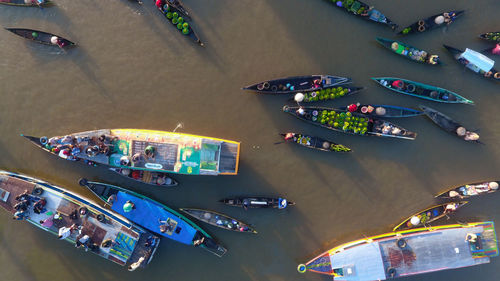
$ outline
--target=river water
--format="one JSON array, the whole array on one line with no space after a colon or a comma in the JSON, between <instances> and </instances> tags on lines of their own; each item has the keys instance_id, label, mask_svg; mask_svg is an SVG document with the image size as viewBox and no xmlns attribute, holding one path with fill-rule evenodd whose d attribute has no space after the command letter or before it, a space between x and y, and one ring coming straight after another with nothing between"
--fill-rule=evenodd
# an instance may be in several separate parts
<instances>
[{"instance_id":1,"label":"river water","mask_svg":"<svg viewBox=\"0 0 500 281\"><path fill-rule=\"evenodd\" d=\"M498 0L456 1L369 1L401 26L448 9L467 10L451 27L402 38L405 42L440 55L445 65L436 67L418 64L397 56L377 44L375 36L392 38L396 35L388 28L356 18L322 0L219 0L213 1L185 0L184 4L191 12L196 30L205 44L204 49L191 42L166 22L149 0L141 6L129 0L85 1L55 0L57 6L41 9L0 6L0 24L4 27L23 27L49 31L75 41L79 46L64 54L56 48L29 42L6 31L0 31L0 136L0 168L40 178L90 197L90 193L77 185L78 178L85 177L128 187L173 207L198 207L219 211L254 225L259 234L251 235L230 232L199 223L229 249L222 259L196 248L164 240L148 268L131 273L112 263L79 250L28 224L13 221L7 213L0 212L0 280L249 280L253 281L326 280L331 278L311 273L299 275L296 266L341 243L389 231L404 218L434 203L433 196L448 187L475 181L499 179L500 140L499 85L475 75L454 61L442 47L443 43L462 48L485 49L491 45L476 38L478 34L500 29L499 4ZM179 122L183 124L182 132L242 141L240 175L215 177L177 176L182 185L171 190L157 189L128 181L112 173L54 158L21 138L20 133L49 136L102 128L133 128L173 130ZM367 88L358 94L325 104L334 107L356 102L409 106L429 105L453 117L468 127L480 130L483 145L469 144L448 134L423 117L394 121L419 134L415 141L383 139L345 135L309 125L283 113L281 109L289 97L267 96L241 91L241 86L276 77L322 73L351 77L355 85ZM477 105L438 104L389 92L368 79L381 76L397 76L447 88L475 101ZM349 154L332 154L313 151L290 144L279 144L278 133L285 131L303 132L327 138L351 147L354 151ZM284 196L298 204L285 210L241 210L216 203L219 198L247 194ZM486 265L405 278L409 281L424 280L499 280L500 262L498 258ZM439 222L492 220L500 223L499 193L472 200L451 219Z\"/></svg>"}]
</instances>

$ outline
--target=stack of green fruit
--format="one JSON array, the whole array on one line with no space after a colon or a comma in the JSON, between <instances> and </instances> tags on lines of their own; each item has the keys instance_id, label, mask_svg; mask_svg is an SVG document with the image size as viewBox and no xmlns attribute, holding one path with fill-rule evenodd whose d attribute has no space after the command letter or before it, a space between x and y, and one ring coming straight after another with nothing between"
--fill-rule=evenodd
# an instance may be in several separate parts
<instances>
[{"instance_id":1,"label":"stack of green fruit","mask_svg":"<svg viewBox=\"0 0 500 281\"><path fill-rule=\"evenodd\" d=\"M340 144L332 144L331 143L330 150L338 152L347 152L351 151L351 149Z\"/></svg>"},{"instance_id":2,"label":"stack of green fruit","mask_svg":"<svg viewBox=\"0 0 500 281\"><path fill-rule=\"evenodd\" d=\"M368 118L363 117L353 116L351 112L346 112L342 111L338 113L333 110L324 110L320 112L314 111L313 114L312 121L318 122L323 125L339 129L341 129L346 132L363 135L367 132L368 128Z\"/></svg>"},{"instance_id":3,"label":"stack of green fruit","mask_svg":"<svg viewBox=\"0 0 500 281\"><path fill-rule=\"evenodd\" d=\"M336 87L324 89L317 91L309 92L304 94L304 102L310 102L319 101L332 100L336 98L342 97L349 93L350 89L339 86L337 87Z\"/></svg>"},{"instance_id":4,"label":"stack of green fruit","mask_svg":"<svg viewBox=\"0 0 500 281\"><path fill-rule=\"evenodd\" d=\"M186 22L185 22L183 17L180 17L178 13L176 12L171 12L171 11L170 7L167 7L166 12L167 10L166 14L165 14L168 19L171 20L172 24L176 25L179 30L181 30L184 35L188 35L190 31L189 30L189 24Z\"/></svg>"}]
</instances>

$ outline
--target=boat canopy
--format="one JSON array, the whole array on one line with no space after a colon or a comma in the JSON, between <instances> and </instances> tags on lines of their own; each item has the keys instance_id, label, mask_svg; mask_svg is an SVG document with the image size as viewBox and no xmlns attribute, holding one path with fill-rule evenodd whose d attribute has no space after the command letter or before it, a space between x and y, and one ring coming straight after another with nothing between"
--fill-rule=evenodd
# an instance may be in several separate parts
<instances>
[{"instance_id":1,"label":"boat canopy","mask_svg":"<svg viewBox=\"0 0 500 281\"><path fill-rule=\"evenodd\" d=\"M473 50L467 48L460 56L460 58L464 58L465 59L478 68L478 70L482 70L482 71L486 72L490 71L493 67L495 63L496 62L492 60L486 56L480 53Z\"/></svg>"}]
</instances>

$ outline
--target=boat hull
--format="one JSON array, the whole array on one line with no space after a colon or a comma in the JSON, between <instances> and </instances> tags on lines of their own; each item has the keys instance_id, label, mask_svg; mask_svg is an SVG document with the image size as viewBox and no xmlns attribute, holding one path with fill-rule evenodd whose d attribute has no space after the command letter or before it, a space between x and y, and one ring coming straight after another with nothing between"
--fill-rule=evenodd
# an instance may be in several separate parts
<instances>
[{"instance_id":1,"label":"boat hull","mask_svg":"<svg viewBox=\"0 0 500 281\"><path fill-rule=\"evenodd\" d=\"M486 182L480 182L463 185L456 187L454 187L435 196L435 198L451 200L456 199L462 200L463 199L481 195L491 193L498 191L498 186L500 185L500 181L490 181Z\"/></svg>"},{"instance_id":2,"label":"boat hull","mask_svg":"<svg viewBox=\"0 0 500 281\"><path fill-rule=\"evenodd\" d=\"M394 40L384 39L386 38L377 37L376 40L383 46L391 51L412 61L432 65L439 65L440 63L439 56L430 54L428 52L421 50L402 42Z\"/></svg>"},{"instance_id":3,"label":"boat hull","mask_svg":"<svg viewBox=\"0 0 500 281\"><path fill-rule=\"evenodd\" d=\"M237 232L241 232L258 233L254 229L247 224L226 215L217 212L199 209L191 208L181 208L180 210L193 217L199 220L209 224L220 228Z\"/></svg>"},{"instance_id":4,"label":"boat hull","mask_svg":"<svg viewBox=\"0 0 500 281\"><path fill-rule=\"evenodd\" d=\"M60 36L45 32L31 29L17 28L7 28L5 29L15 34L24 38L41 44L53 46L58 46L66 48L68 47L75 46L76 44ZM50 39L54 36L57 36L62 43L62 45L52 44Z\"/></svg>"},{"instance_id":5,"label":"boat hull","mask_svg":"<svg viewBox=\"0 0 500 281\"><path fill-rule=\"evenodd\" d=\"M463 9L460 11L451 11L434 15L425 19L420 20L409 26L405 28L397 34L406 35L416 33L420 33L424 32L440 27L447 26L454 22L455 19L464 13ZM441 23L436 23L436 17L443 17L443 19L446 19L445 15L448 15L449 21L448 22L444 21Z\"/></svg>"},{"instance_id":6,"label":"boat hull","mask_svg":"<svg viewBox=\"0 0 500 281\"><path fill-rule=\"evenodd\" d=\"M378 78L370 78L379 84L384 87L395 92L420 98L437 102L446 103L453 103L474 104L474 102L463 97L455 93L445 89L413 81L400 78L386 77L382 77ZM393 82L399 81L403 82L397 86L393 86Z\"/></svg>"},{"instance_id":7,"label":"boat hull","mask_svg":"<svg viewBox=\"0 0 500 281\"><path fill-rule=\"evenodd\" d=\"M292 93L314 91L333 87L339 85L352 82L350 78L340 77L328 75L309 75L307 76L296 76L276 79L265 81L242 88L244 90L249 90L262 93L277 94L288 94Z\"/></svg>"}]
</instances>

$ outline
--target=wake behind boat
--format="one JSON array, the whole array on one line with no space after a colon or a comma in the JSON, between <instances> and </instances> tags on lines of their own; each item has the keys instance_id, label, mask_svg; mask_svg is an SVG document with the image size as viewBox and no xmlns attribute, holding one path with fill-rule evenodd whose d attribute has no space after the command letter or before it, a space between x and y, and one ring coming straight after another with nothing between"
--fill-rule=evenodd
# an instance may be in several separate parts
<instances>
[{"instance_id":1,"label":"wake behind boat","mask_svg":"<svg viewBox=\"0 0 500 281\"><path fill-rule=\"evenodd\" d=\"M465 51L463 51L447 45L443 45L453 56L458 62L474 72L486 78L492 79L496 81L500 81L500 72L494 68L495 61L494 61L482 54L473 50L467 48Z\"/></svg>"},{"instance_id":2,"label":"wake behind boat","mask_svg":"<svg viewBox=\"0 0 500 281\"><path fill-rule=\"evenodd\" d=\"M336 280L352 280L361 281L384 280L450 269L455 269L489 263L491 258L499 255L496 232L494 222L474 222L476 223L446 225L430 228L417 228L404 231L387 233L342 244L329 250L306 263L298 265L298 272L303 273L310 271L331 276Z\"/></svg>"},{"instance_id":3,"label":"wake behind boat","mask_svg":"<svg viewBox=\"0 0 500 281\"><path fill-rule=\"evenodd\" d=\"M24 220L54 235L60 235L60 239L82 247L91 252L122 266L128 265L130 270L146 266L151 260L159 244L159 238L150 232L139 227L114 212L110 211L87 199L62 188L28 176L2 171L0 171L0 206L12 214L16 220Z\"/></svg>"},{"instance_id":4,"label":"wake behind boat","mask_svg":"<svg viewBox=\"0 0 500 281\"><path fill-rule=\"evenodd\" d=\"M262 93L279 94L284 94L300 92L313 91L324 89L343 84L350 83L352 79L348 78L328 75L310 75L306 76L298 76L275 79L262 82L244 87L243 90L250 90Z\"/></svg>"},{"instance_id":5,"label":"wake behind boat","mask_svg":"<svg viewBox=\"0 0 500 281\"><path fill-rule=\"evenodd\" d=\"M283 111L311 124L332 130L349 134L360 135L384 137L399 138L413 140L416 138L417 134L385 120L374 117L369 117L356 113L352 113L346 110L321 107L296 107L284 106Z\"/></svg>"},{"instance_id":6,"label":"wake behind boat","mask_svg":"<svg viewBox=\"0 0 500 281\"><path fill-rule=\"evenodd\" d=\"M238 171L240 143L233 141L215 138L180 133L149 130L125 129L102 129L49 138L43 137L24 136L37 146L64 159L74 161L83 160L115 168L149 171L154 172L194 175L236 175Z\"/></svg>"},{"instance_id":7,"label":"wake behind boat","mask_svg":"<svg viewBox=\"0 0 500 281\"><path fill-rule=\"evenodd\" d=\"M461 11L451 11L438 14L432 16L425 19L422 19L405 28L397 34L404 35L415 33L420 33L434 29L438 27L447 26L454 22L458 17L464 13L462 9Z\"/></svg>"},{"instance_id":8,"label":"wake behind boat","mask_svg":"<svg viewBox=\"0 0 500 281\"><path fill-rule=\"evenodd\" d=\"M85 179L80 179L79 184L86 187L102 200L107 205L109 205L112 210L116 212L137 224L159 235L187 245L198 246L220 257L225 254L227 250L215 242L211 236L193 222L172 209L160 203L142 195L117 186L101 183L88 181Z\"/></svg>"},{"instance_id":9,"label":"wake behind boat","mask_svg":"<svg viewBox=\"0 0 500 281\"><path fill-rule=\"evenodd\" d=\"M370 78L374 81L386 88L399 93L408 95L433 101L445 103L453 103L474 104L474 102L463 97L455 93L445 89L405 79L400 78L386 77L381 77L379 78Z\"/></svg>"},{"instance_id":10,"label":"wake behind boat","mask_svg":"<svg viewBox=\"0 0 500 281\"><path fill-rule=\"evenodd\" d=\"M452 188L435 196L436 198L443 199L460 199L460 200L471 197L485 194L492 193L498 191L499 187L500 181L490 181L488 182L482 182L467 184Z\"/></svg>"}]
</instances>

